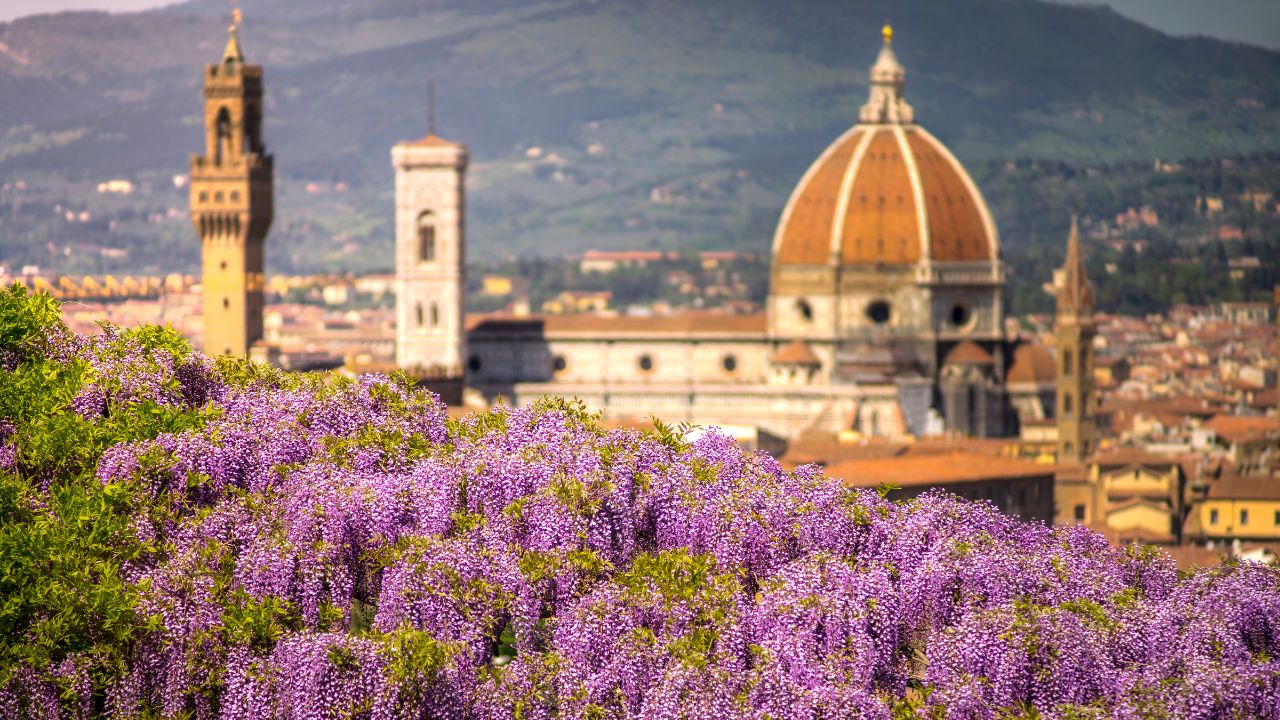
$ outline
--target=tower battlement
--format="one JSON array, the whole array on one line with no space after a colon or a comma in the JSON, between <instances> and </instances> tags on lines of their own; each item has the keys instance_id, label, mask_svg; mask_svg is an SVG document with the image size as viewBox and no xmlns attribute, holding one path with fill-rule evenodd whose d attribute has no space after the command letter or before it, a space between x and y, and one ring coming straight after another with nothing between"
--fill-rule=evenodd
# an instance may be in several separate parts
<instances>
[{"instance_id":1,"label":"tower battlement","mask_svg":"<svg viewBox=\"0 0 1280 720\"><path fill-rule=\"evenodd\" d=\"M192 224L202 243L203 278L204 348L207 354L246 357L252 344L263 336L264 274L264 246L274 215L273 187L274 163L262 140L263 102L262 67L245 63L234 25L221 63L207 65L204 72L205 152L190 157L190 200Z\"/></svg>"}]
</instances>

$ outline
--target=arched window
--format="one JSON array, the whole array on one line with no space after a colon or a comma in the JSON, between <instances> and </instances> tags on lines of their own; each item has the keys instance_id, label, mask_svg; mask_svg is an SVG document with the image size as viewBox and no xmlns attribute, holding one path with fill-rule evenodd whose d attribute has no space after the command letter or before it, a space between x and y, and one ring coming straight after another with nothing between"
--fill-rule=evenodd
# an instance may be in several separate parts
<instances>
[{"instance_id":1,"label":"arched window","mask_svg":"<svg viewBox=\"0 0 1280 720\"><path fill-rule=\"evenodd\" d=\"M416 322L418 327L423 327L424 323L424 312L423 307L421 303L417 303L415 308L416 318Z\"/></svg>"},{"instance_id":2,"label":"arched window","mask_svg":"<svg viewBox=\"0 0 1280 720\"><path fill-rule=\"evenodd\" d=\"M1063 364L1063 372L1064 376L1069 377L1073 375L1073 352L1069 349L1064 349L1062 362Z\"/></svg>"},{"instance_id":3,"label":"arched window","mask_svg":"<svg viewBox=\"0 0 1280 720\"><path fill-rule=\"evenodd\" d=\"M430 309L430 318L432 327L435 327L439 325L439 309L437 304L433 302Z\"/></svg>"},{"instance_id":4,"label":"arched window","mask_svg":"<svg viewBox=\"0 0 1280 720\"><path fill-rule=\"evenodd\" d=\"M1073 411L1072 395L1068 394L1064 394L1062 398L1063 414L1066 415L1071 415Z\"/></svg>"},{"instance_id":5,"label":"arched window","mask_svg":"<svg viewBox=\"0 0 1280 720\"><path fill-rule=\"evenodd\" d=\"M420 262L433 262L436 258L436 230L433 212L428 211L422 213L419 217L417 223L418 251L418 258Z\"/></svg>"},{"instance_id":6,"label":"arched window","mask_svg":"<svg viewBox=\"0 0 1280 720\"><path fill-rule=\"evenodd\" d=\"M232 134L230 112L224 107L219 112L216 123L216 136L214 161L216 165L222 165L224 158L229 159L231 155Z\"/></svg>"}]
</instances>

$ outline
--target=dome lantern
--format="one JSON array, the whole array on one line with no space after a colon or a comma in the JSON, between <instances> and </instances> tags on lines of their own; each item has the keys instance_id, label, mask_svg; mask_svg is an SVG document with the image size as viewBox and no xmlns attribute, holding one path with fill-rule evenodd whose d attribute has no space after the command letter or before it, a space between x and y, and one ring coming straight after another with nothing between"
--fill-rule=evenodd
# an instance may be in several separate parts
<instances>
[{"instance_id":1,"label":"dome lantern","mask_svg":"<svg viewBox=\"0 0 1280 720\"><path fill-rule=\"evenodd\" d=\"M864 123L889 124L910 124L914 122L914 109L904 100L905 80L905 71L892 48L893 30L887 23L882 30L883 44L877 60L870 70L869 81L869 99L860 111L860 121Z\"/></svg>"}]
</instances>

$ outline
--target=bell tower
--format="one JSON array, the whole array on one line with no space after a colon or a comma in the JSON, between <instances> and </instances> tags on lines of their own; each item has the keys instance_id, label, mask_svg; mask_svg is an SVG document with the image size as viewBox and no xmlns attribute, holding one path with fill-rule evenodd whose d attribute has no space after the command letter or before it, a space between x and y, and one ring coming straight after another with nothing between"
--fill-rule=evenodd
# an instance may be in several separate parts
<instances>
[{"instance_id":1,"label":"bell tower","mask_svg":"<svg viewBox=\"0 0 1280 720\"><path fill-rule=\"evenodd\" d=\"M238 38L239 15L237 11L221 61L206 66L204 74L204 108L206 145L204 155L192 155L190 170L190 198L192 223L202 242L204 343L205 354L246 357L251 345L263 335L264 245L273 217L273 157L266 152L262 139L263 103L262 67L245 63Z\"/></svg>"},{"instance_id":2,"label":"bell tower","mask_svg":"<svg viewBox=\"0 0 1280 720\"><path fill-rule=\"evenodd\" d=\"M1057 457L1059 463L1077 463L1087 459L1094 448L1094 429L1093 406L1094 402L1092 341L1096 333L1094 313L1094 289L1087 279L1080 244L1077 218L1073 217L1066 260L1061 275L1061 285L1058 289L1055 328L1055 342L1058 362L1057 385Z\"/></svg>"},{"instance_id":3,"label":"bell tower","mask_svg":"<svg viewBox=\"0 0 1280 720\"><path fill-rule=\"evenodd\" d=\"M419 375L460 379L464 376L465 340L465 295L464 176L468 161L468 147L437 137L432 118L427 136L416 141L398 143L391 151L395 175L395 212L397 295L397 330L396 363L402 368Z\"/></svg>"}]
</instances>

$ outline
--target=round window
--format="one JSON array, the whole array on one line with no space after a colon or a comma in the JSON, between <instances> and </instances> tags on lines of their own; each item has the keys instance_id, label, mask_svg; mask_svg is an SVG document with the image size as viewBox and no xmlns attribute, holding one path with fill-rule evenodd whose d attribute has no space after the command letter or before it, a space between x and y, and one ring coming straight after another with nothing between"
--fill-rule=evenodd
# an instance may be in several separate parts
<instances>
[{"instance_id":1,"label":"round window","mask_svg":"<svg viewBox=\"0 0 1280 720\"><path fill-rule=\"evenodd\" d=\"M562 355L556 355L552 361L552 367L555 372L560 372L565 370L567 366L567 359Z\"/></svg>"},{"instance_id":2,"label":"round window","mask_svg":"<svg viewBox=\"0 0 1280 720\"><path fill-rule=\"evenodd\" d=\"M801 318L805 321L813 321L813 309L809 302L805 300L799 300L796 304L796 308Z\"/></svg>"},{"instance_id":3,"label":"round window","mask_svg":"<svg viewBox=\"0 0 1280 720\"><path fill-rule=\"evenodd\" d=\"M481 359L478 355L471 355L468 360L468 367L470 371L477 372L481 370L483 366Z\"/></svg>"},{"instance_id":4,"label":"round window","mask_svg":"<svg viewBox=\"0 0 1280 720\"><path fill-rule=\"evenodd\" d=\"M654 365L652 357L647 354L639 356L638 361L638 365L641 370L645 372L648 372L652 370Z\"/></svg>"},{"instance_id":5,"label":"round window","mask_svg":"<svg viewBox=\"0 0 1280 720\"><path fill-rule=\"evenodd\" d=\"M722 366L725 371L732 373L737 369L737 363L736 356L727 353L722 359Z\"/></svg>"},{"instance_id":6,"label":"round window","mask_svg":"<svg viewBox=\"0 0 1280 720\"><path fill-rule=\"evenodd\" d=\"M961 327L965 326L969 323L972 316L970 309L966 304L956 304L951 310L950 319L953 326L957 327Z\"/></svg>"},{"instance_id":7,"label":"round window","mask_svg":"<svg viewBox=\"0 0 1280 720\"><path fill-rule=\"evenodd\" d=\"M891 307L887 301L879 300L871 303L867 308L866 314L869 320L878 325L882 325L890 321L891 315Z\"/></svg>"}]
</instances>

